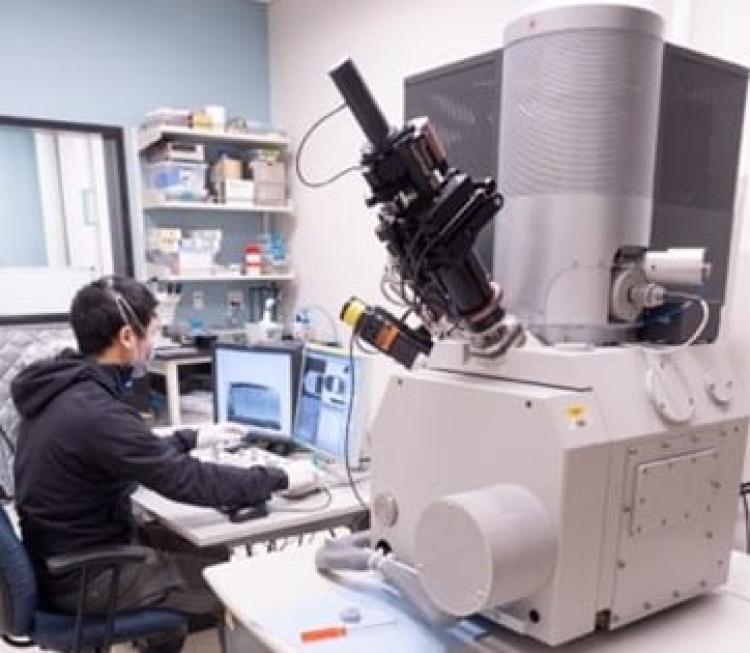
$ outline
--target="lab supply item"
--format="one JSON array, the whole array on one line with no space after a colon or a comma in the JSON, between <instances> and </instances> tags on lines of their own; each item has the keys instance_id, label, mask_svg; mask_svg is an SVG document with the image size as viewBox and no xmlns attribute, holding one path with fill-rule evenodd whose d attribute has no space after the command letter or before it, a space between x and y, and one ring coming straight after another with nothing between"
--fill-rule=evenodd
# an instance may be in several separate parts
<instances>
[{"instance_id":1,"label":"lab supply item","mask_svg":"<svg viewBox=\"0 0 750 653\"><path fill-rule=\"evenodd\" d=\"M241 301L230 300L227 307L226 322L226 327L230 329L239 330L243 329L247 321L247 315L244 309Z\"/></svg>"},{"instance_id":2,"label":"lab supply item","mask_svg":"<svg viewBox=\"0 0 750 653\"><path fill-rule=\"evenodd\" d=\"M173 324L177 307L181 298L182 284L178 283L167 283L155 293L158 303L156 310L158 318L164 332L167 332Z\"/></svg>"},{"instance_id":3,"label":"lab supply item","mask_svg":"<svg viewBox=\"0 0 750 653\"><path fill-rule=\"evenodd\" d=\"M222 182L229 179L238 180L242 178L242 163L239 159L233 158L223 152L218 160L211 165L210 176L212 183L218 186Z\"/></svg>"},{"instance_id":4,"label":"lab supply item","mask_svg":"<svg viewBox=\"0 0 750 653\"><path fill-rule=\"evenodd\" d=\"M281 340L283 329L283 325L273 319L273 314L276 303L276 299L272 297L268 297L265 302L264 312L259 324L261 330L263 334L264 339L269 342L276 342Z\"/></svg>"},{"instance_id":5,"label":"lab supply item","mask_svg":"<svg viewBox=\"0 0 750 653\"><path fill-rule=\"evenodd\" d=\"M280 440L288 440L292 435L299 377L300 351L299 346L247 346L219 343L215 346L213 355L214 411L216 423L231 421L245 425L253 434Z\"/></svg>"},{"instance_id":6,"label":"lab supply item","mask_svg":"<svg viewBox=\"0 0 750 653\"><path fill-rule=\"evenodd\" d=\"M185 275L189 274L208 275L212 274L214 270L214 259L220 249L222 236L221 230L211 229L193 229L188 236L182 238L178 255L178 267L179 273Z\"/></svg>"},{"instance_id":7,"label":"lab supply item","mask_svg":"<svg viewBox=\"0 0 750 653\"><path fill-rule=\"evenodd\" d=\"M280 272L286 269L288 263L287 256L287 251L284 236L279 232L275 231L274 232L258 234L256 241L260 247L262 256L262 267L264 273Z\"/></svg>"},{"instance_id":8,"label":"lab supply item","mask_svg":"<svg viewBox=\"0 0 750 653\"><path fill-rule=\"evenodd\" d=\"M203 163L205 158L205 152L204 145L200 143L181 142L177 141L166 140L150 148L147 153L148 162L183 161Z\"/></svg>"},{"instance_id":9,"label":"lab supply item","mask_svg":"<svg viewBox=\"0 0 750 653\"><path fill-rule=\"evenodd\" d=\"M162 192L165 198L170 199L201 201L207 197L206 183L206 164L199 163L168 161L147 164L145 165L148 188Z\"/></svg>"},{"instance_id":10,"label":"lab supply item","mask_svg":"<svg viewBox=\"0 0 750 653\"><path fill-rule=\"evenodd\" d=\"M218 131L222 131L225 129L227 120L227 112L225 107L221 105L208 105L203 108L203 112L208 118L212 128Z\"/></svg>"},{"instance_id":11,"label":"lab supply item","mask_svg":"<svg viewBox=\"0 0 750 653\"><path fill-rule=\"evenodd\" d=\"M252 277L257 277L261 276L262 270L262 261L261 248L256 244L252 243L247 245L246 244L244 255L245 275Z\"/></svg>"},{"instance_id":12,"label":"lab supply item","mask_svg":"<svg viewBox=\"0 0 750 653\"><path fill-rule=\"evenodd\" d=\"M352 624L329 626L305 630L300 632L300 640L304 643L314 643L347 636L365 630L381 626L395 623L395 619L389 619L379 623L372 623L354 625Z\"/></svg>"},{"instance_id":13,"label":"lab supply item","mask_svg":"<svg viewBox=\"0 0 750 653\"><path fill-rule=\"evenodd\" d=\"M309 314L304 309L295 315L295 317L292 329L292 335L295 340L302 342L306 342L312 339L312 329Z\"/></svg>"},{"instance_id":14,"label":"lab supply item","mask_svg":"<svg viewBox=\"0 0 750 653\"><path fill-rule=\"evenodd\" d=\"M167 254L173 254L179 252L179 246L182 236L182 232L181 228L169 227L171 228L150 228L148 231L148 248L151 250L157 250Z\"/></svg>"},{"instance_id":15,"label":"lab supply item","mask_svg":"<svg viewBox=\"0 0 750 653\"><path fill-rule=\"evenodd\" d=\"M219 201L228 204L236 203L245 204L251 204L254 200L254 181L243 179L225 179L218 183L218 191Z\"/></svg>"},{"instance_id":16,"label":"lab supply item","mask_svg":"<svg viewBox=\"0 0 750 653\"><path fill-rule=\"evenodd\" d=\"M179 266L178 261L182 230L178 228L149 228L147 232L147 249L146 253L147 269L149 277L162 278L168 278L178 273Z\"/></svg>"},{"instance_id":17,"label":"lab supply item","mask_svg":"<svg viewBox=\"0 0 750 653\"><path fill-rule=\"evenodd\" d=\"M210 105L197 109L193 110L191 114L191 124L194 129L202 129L214 131L224 131L226 124L226 108L220 105Z\"/></svg>"},{"instance_id":18,"label":"lab supply item","mask_svg":"<svg viewBox=\"0 0 750 653\"><path fill-rule=\"evenodd\" d=\"M191 110L185 109L162 107L147 112L141 125L141 128L154 128L171 126L178 127L188 127L190 123Z\"/></svg>"},{"instance_id":19,"label":"lab supply item","mask_svg":"<svg viewBox=\"0 0 750 653\"><path fill-rule=\"evenodd\" d=\"M271 161L264 158L252 159L248 164L249 174L254 182L255 194L255 201L259 204L277 205L285 203L287 195L286 170L283 162L276 160Z\"/></svg>"},{"instance_id":20,"label":"lab supply item","mask_svg":"<svg viewBox=\"0 0 750 653\"><path fill-rule=\"evenodd\" d=\"M263 343L264 339L264 335L259 323L260 322L247 322L244 328L245 340L248 345L257 345Z\"/></svg>"}]
</instances>

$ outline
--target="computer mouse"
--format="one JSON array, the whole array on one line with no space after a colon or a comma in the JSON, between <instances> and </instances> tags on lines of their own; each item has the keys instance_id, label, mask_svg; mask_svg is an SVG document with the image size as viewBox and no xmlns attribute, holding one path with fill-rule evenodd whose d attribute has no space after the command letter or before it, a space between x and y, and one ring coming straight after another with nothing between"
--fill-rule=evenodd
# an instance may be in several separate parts
<instances>
[{"instance_id":1,"label":"computer mouse","mask_svg":"<svg viewBox=\"0 0 750 653\"><path fill-rule=\"evenodd\" d=\"M253 504L239 508L233 509L226 511L229 521L233 523L239 523L258 518L264 517L268 515L268 509L265 502L258 502L260 503Z\"/></svg>"}]
</instances>

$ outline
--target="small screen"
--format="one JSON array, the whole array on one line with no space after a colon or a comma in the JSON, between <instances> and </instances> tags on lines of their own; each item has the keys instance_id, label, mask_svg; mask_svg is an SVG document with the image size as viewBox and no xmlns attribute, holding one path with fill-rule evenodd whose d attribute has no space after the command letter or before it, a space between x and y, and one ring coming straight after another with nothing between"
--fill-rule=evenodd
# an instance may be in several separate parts
<instances>
[{"instance_id":1,"label":"small screen","mask_svg":"<svg viewBox=\"0 0 750 653\"><path fill-rule=\"evenodd\" d=\"M252 433L280 438L288 438L292 435L294 392L294 351L290 350L267 348L243 348L216 346L214 368L215 416L217 422L231 421L246 424Z\"/></svg>"},{"instance_id":2,"label":"small screen","mask_svg":"<svg viewBox=\"0 0 750 653\"><path fill-rule=\"evenodd\" d=\"M350 404L353 400L349 428L349 459L354 466L359 462L361 438L363 429L361 414L357 407L363 380L362 369L362 358L353 357L354 393L352 398L352 360L346 352L322 351L307 349L303 357L294 441L339 461L344 461L347 420Z\"/></svg>"}]
</instances>

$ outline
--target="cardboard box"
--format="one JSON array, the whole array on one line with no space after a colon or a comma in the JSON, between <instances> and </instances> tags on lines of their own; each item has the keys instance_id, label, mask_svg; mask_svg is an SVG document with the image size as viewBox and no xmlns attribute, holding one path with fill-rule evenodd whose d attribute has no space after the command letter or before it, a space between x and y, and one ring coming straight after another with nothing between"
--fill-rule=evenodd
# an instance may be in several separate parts
<instances>
[{"instance_id":1,"label":"cardboard box","mask_svg":"<svg viewBox=\"0 0 750 653\"><path fill-rule=\"evenodd\" d=\"M242 179L242 163L240 160L227 157L222 157L211 165L211 181L218 188L224 181L232 179Z\"/></svg>"},{"instance_id":2,"label":"cardboard box","mask_svg":"<svg viewBox=\"0 0 750 653\"><path fill-rule=\"evenodd\" d=\"M225 179L219 186L219 198L221 202L228 203L232 203L236 202L243 203L253 203L255 196L254 181L243 179Z\"/></svg>"}]
</instances>

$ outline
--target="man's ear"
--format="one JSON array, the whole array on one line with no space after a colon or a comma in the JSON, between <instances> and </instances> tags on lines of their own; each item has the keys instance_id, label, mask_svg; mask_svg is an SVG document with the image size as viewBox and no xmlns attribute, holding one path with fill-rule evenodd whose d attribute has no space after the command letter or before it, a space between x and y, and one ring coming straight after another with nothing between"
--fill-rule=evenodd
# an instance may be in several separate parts
<instances>
[{"instance_id":1,"label":"man's ear","mask_svg":"<svg viewBox=\"0 0 750 653\"><path fill-rule=\"evenodd\" d=\"M136 335L131 325L125 324L118 332L116 340L120 346L129 351L133 351L137 344L136 340Z\"/></svg>"}]
</instances>

